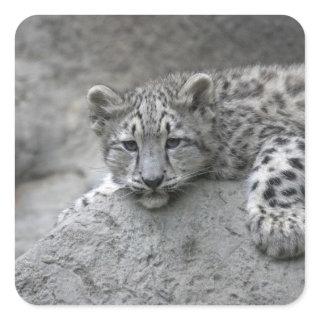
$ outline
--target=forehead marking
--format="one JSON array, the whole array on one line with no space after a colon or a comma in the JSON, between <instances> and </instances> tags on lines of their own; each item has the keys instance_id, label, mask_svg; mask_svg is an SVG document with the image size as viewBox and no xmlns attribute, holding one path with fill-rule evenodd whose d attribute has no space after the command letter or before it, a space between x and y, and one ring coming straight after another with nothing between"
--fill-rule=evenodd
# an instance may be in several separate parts
<instances>
[{"instance_id":1,"label":"forehead marking","mask_svg":"<svg viewBox=\"0 0 320 320\"><path fill-rule=\"evenodd\" d=\"M141 99L140 95L137 95L135 98L133 105L133 108L137 108L141 103Z\"/></svg>"},{"instance_id":2,"label":"forehead marking","mask_svg":"<svg viewBox=\"0 0 320 320\"><path fill-rule=\"evenodd\" d=\"M148 88L139 88L131 98L131 107L135 109L130 119L131 121L135 121L136 126L134 127L131 123L130 130L132 134L137 133L137 130L142 131L141 134L155 134L159 133L163 130L169 133L173 127L176 127L175 120L175 116L169 107L168 101L173 93L167 88L159 88L155 90Z\"/></svg>"},{"instance_id":3,"label":"forehead marking","mask_svg":"<svg viewBox=\"0 0 320 320\"><path fill-rule=\"evenodd\" d=\"M132 130L132 135L134 136L136 130L136 126L134 123L131 130Z\"/></svg>"},{"instance_id":4,"label":"forehead marking","mask_svg":"<svg viewBox=\"0 0 320 320\"><path fill-rule=\"evenodd\" d=\"M168 135L170 132L170 125L168 121L166 124L166 128Z\"/></svg>"},{"instance_id":5,"label":"forehead marking","mask_svg":"<svg viewBox=\"0 0 320 320\"><path fill-rule=\"evenodd\" d=\"M182 127L182 123L180 121L175 124L175 129L180 129Z\"/></svg>"},{"instance_id":6,"label":"forehead marking","mask_svg":"<svg viewBox=\"0 0 320 320\"><path fill-rule=\"evenodd\" d=\"M142 132L143 130L144 132L145 128L143 120L143 117L140 111L138 109L135 113L134 112L130 118L130 121L135 122L131 128L131 131L133 135L136 131L137 127L136 124L140 124Z\"/></svg>"},{"instance_id":7,"label":"forehead marking","mask_svg":"<svg viewBox=\"0 0 320 320\"><path fill-rule=\"evenodd\" d=\"M160 132L161 131L162 123L163 118L168 114L165 110L163 110L160 117L159 122L158 129L157 127L157 132Z\"/></svg>"}]
</instances>

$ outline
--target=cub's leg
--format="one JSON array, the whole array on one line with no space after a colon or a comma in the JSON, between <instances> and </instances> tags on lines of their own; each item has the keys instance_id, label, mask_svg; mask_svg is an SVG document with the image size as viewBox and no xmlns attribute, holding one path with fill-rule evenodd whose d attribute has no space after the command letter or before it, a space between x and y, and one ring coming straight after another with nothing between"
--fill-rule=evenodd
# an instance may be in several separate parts
<instances>
[{"instance_id":1,"label":"cub's leg","mask_svg":"<svg viewBox=\"0 0 320 320\"><path fill-rule=\"evenodd\" d=\"M101 184L97 187L86 193L75 201L71 207L61 212L58 217L58 222L61 222L63 220L75 210L76 211L77 211L87 206L95 201L97 195L98 196L104 196L106 197L114 192L120 188L120 186L116 184L112 181L111 175L106 175Z\"/></svg>"},{"instance_id":2,"label":"cub's leg","mask_svg":"<svg viewBox=\"0 0 320 320\"><path fill-rule=\"evenodd\" d=\"M119 186L112 181L112 179L111 175L106 175L103 180L101 184L98 187L91 190L75 201L74 207L77 211L78 210L94 202L96 196L98 195L107 196L112 193L119 189Z\"/></svg>"},{"instance_id":3,"label":"cub's leg","mask_svg":"<svg viewBox=\"0 0 320 320\"><path fill-rule=\"evenodd\" d=\"M249 193L247 207L249 217L247 225L252 235L253 240L260 249L267 254L274 257L281 258L293 257L301 255L304 251L305 208L304 195L304 139L300 137L284 136L280 136L271 138L264 144L257 157L251 173L249 177Z\"/></svg>"}]
</instances>

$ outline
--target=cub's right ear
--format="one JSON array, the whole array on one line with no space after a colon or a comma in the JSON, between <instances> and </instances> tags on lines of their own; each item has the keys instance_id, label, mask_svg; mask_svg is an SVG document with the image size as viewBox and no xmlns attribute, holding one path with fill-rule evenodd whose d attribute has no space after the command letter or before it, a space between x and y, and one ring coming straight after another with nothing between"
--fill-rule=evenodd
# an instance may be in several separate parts
<instances>
[{"instance_id":1,"label":"cub's right ear","mask_svg":"<svg viewBox=\"0 0 320 320\"><path fill-rule=\"evenodd\" d=\"M106 86L102 85L95 85L88 91L87 98L89 104L90 112L90 119L92 123L91 127L98 136L102 135L105 129L107 121L111 119L123 111L124 107L123 105L123 100L121 96L113 90Z\"/></svg>"}]
</instances>

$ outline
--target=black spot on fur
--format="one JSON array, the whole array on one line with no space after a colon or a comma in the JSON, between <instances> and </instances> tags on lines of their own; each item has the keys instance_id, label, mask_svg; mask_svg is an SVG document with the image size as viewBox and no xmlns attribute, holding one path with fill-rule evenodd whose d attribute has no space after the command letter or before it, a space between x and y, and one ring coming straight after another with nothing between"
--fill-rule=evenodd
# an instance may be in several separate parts
<instances>
[{"instance_id":1,"label":"black spot on fur","mask_svg":"<svg viewBox=\"0 0 320 320\"><path fill-rule=\"evenodd\" d=\"M254 191L257 187L259 183L259 181L255 181L257 182L254 182L251 188L251 191Z\"/></svg>"},{"instance_id":2,"label":"black spot on fur","mask_svg":"<svg viewBox=\"0 0 320 320\"><path fill-rule=\"evenodd\" d=\"M247 143L245 144L241 147L242 150L246 150L248 148L248 144Z\"/></svg>"},{"instance_id":3,"label":"black spot on fur","mask_svg":"<svg viewBox=\"0 0 320 320\"><path fill-rule=\"evenodd\" d=\"M285 138L277 137L279 138L277 138L273 141L279 145L283 145L289 143L289 140Z\"/></svg>"},{"instance_id":4,"label":"black spot on fur","mask_svg":"<svg viewBox=\"0 0 320 320\"><path fill-rule=\"evenodd\" d=\"M262 207L260 205L260 211L262 214L266 214L266 210Z\"/></svg>"},{"instance_id":5,"label":"black spot on fur","mask_svg":"<svg viewBox=\"0 0 320 320\"><path fill-rule=\"evenodd\" d=\"M286 189L281 192L283 194L281 195L287 196L291 196L297 194L297 190L293 188L290 188Z\"/></svg>"},{"instance_id":6,"label":"black spot on fur","mask_svg":"<svg viewBox=\"0 0 320 320\"><path fill-rule=\"evenodd\" d=\"M142 119L142 115L140 111L137 111L136 116L141 120Z\"/></svg>"},{"instance_id":7,"label":"black spot on fur","mask_svg":"<svg viewBox=\"0 0 320 320\"><path fill-rule=\"evenodd\" d=\"M228 165L228 164L225 160L221 160L217 163L222 167L227 167Z\"/></svg>"},{"instance_id":8,"label":"black spot on fur","mask_svg":"<svg viewBox=\"0 0 320 320\"><path fill-rule=\"evenodd\" d=\"M177 122L175 125L175 129L180 129L182 127L182 123L181 122Z\"/></svg>"},{"instance_id":9,"label":"black spot on fur","mask_svg":"<svg viewBox=\"0 0 320 320\"><path fill-rule=\"evenodd\" d=\"M82 201L82 204L85 208L88 204L88 202L86 198L84 196L81 201Z\"/></svg>"},{"instance_id":10,"label":"black spot on fur","mask_svg":"<svg viewBox=\"0 0 320 320\"><path fill-rule=\"evenodd\" d=\"M305 151L305 143L303 141L299 141L298 143L298 147L301 151Z\"/></svg>"},{"instance_id":11,"label":"black spot on fur","mask_svg":"<svg viewBox=\"0 0 320 320\"><path fill-rule=\"evenodd\" d=\"M170 133L171 127L170 129L170 125L167 121L166 125L166 129L168 134Z\"/></svg>"},{"instance_id":12,"label":"black spot on fur","mask_svg":"<svg viewBox=\"0 0 320 320\"><path fill-rule=\"evenodd\" d=\"M245 137L252 135L254 133L254 129L253 128L249 128L245 130L244 130L242 134L244 138Z\"/></svg>"},{"instance_id":13,"label":"black spot on fur","mask_svg":"<svg viewBox=\"0 0 320 320\"><path fill-rule=\"evenodd\" d=\"M263 128L260 133L259 136L261 139L265 138L271 135L278 134L280 134L284 129L283 127L279 126L271 126L271 125Z\"/></svg>"},{"instance_id":14,"label":"black spot on fur","mask_svg":"<svg viewBox=\"0 0 320 320\"><path fill-rule=\"evenodd\" d=\"M230 84L230 82L229 81L225 81L223 84L222 88L223 90L227 90L229 88Z\"/></svg>"},{"instance_id":15,"label":"black spot on fur","mask_svg":"<svg viewBox=\"0 0 320 320\"><path fill-rule=\"evenodd\" d=\"M257 224L257 229L259 230L261 227L262 223L265 219L265 217L263 216L261 216L258 221Z\"/></svg>"},{"instance_id":16,"label":"black spot on fur","mask_svg":"<svg viewBox=\"0 0 320 320\"><path fill-rule=\"evenodd\" d=\"M294 96L298 95L300 92L304 91L304 81L300 80L297 80L296 77L289 75L291 76L288 76L285 83L286 87L286 89L289 95Z\"/></svg>"},{"instance_id":17,"label":"black spot on fur","mask_svg":"<svg viewBox=\"0 0 320 320\"><path fill-rule=\"evenodd\" d=\"M240 163L242 164L237 164L236 167L236 169L240 170L244 170L247 166L247 164L245 163Z\"/></svg>"},{"instance_id":18,"label":"black spot on fur","mask_svg":"<svg viewBox=\"0 0 320 320\"><path fill-rule=\"evenodd\" d=\"M297 178L296 174L293 171L287 170L283 171L281 173L286 179L291 181L296 179Z\"/></svg>"},{"instance_id":19,"label":"black spot on fur","mask_svg":"<svg viewBox=\"0 0 320 320\"><path fill-rule=\"evenodd\" d=\"M300 110L304 110L305 106L305 102L303 101L298 101L297 100L296 105Z\"/></svg>"},{"instance_id":20,"label":"black spot on fur","mask_svg":"<svg viewBox=\"0 0 320 320\"><path fill-rule=\"evenodd\" d=\"M275 196L275 192L274 188L270 186L271 187L269 187L264 191L263 195L266 200L268 200L273 197Z\"/></svg>"},{"instance_id":21,"label":"black spot on fur","mask_svg":"<svg viewBox=\"0 0 320 320\"><path fill-rule=\"evenodd\" d=\"M272 158L268 156L265 156L263 160L262 159L262 164L267 164Z\"/></svg>"},{"instance_id":22,"label":"black spot on fur","mask_svg":"<svg viewBox=\"0 0 320 320\"><path fill-rule=\"evenodd\" d=\"M267 70L266 71L265 69L260 71L260 75L263 80L268 81L276 77L277 75L277 73L273 71Z\"/></svg>"},{"instance_id":23,"label":"black spot on fur","mask_svg":"<svg viewBox=\"0 0 320 320\"><path fill-rule=\"evenodd\" d=\"M159 120L159 122L160 124L162 120L167 114L167 112L166 111L162 111L162 113Z\"/></svg>"},{"instance_id":24,"label":"black spot on fur","mask_svg":"<svg viewBox=\"0 0 320 320\"><path fill-rule=\"evenodd\" d=\"M304 196L305 194L305 188L302 184L300 187L301 194L302 193Z\"/></svg>"},{"instance_id":25,"label":"black spot on fur","mask_svg":"<svg viewBox=\"0 0 320 320\"><path fill-rule=\"evenodd\" d=\"M268 181L268 184L273 185L280 185L282 182L280 178L276 177L272 178L271 177Z\"/></svg>"},{"instance_id":26,"label":"black spot on fur","mask_svg":"<svg viewBox=\"0 0 320 320\"><path fill-rule=\"evenodd\" d=\"M291 204L289 203L285 203L279 202L278 205L282 208L290 208L291 206Z\"/></svg>"},{"instance_id":27,"label":"black spot on fur","mask_svg":"<svg viewBox=\"0 0 320 320\"><path fill-rule=\"evenodd\" d=\"M269 201L269 206L273 208L274 207L277 205L277 200L273 199Z\"/></svg>"},{"instance_id":28,"label":"black spot on fur","mask_svg":"<svg viewBox=\"0 0 320 320\"><path fill-rule=\"evenodd\" d=\"M285 99L284 101L282 94L280 92L276 92L273 94L273 98L275 102L279 107L280 108L282 109L283 108L286 106Z\"/></svg>"},{"instance_id":29,"label":"black spot on fur","mask_svg":"<svg viewBox=\"0 0 320 320\"><path fill-rule=\"evenodd\" d=\"M134 135L136 130L136 127L135 123L132 127L132 135Z\"/></svg>"},{"instance_id":30,"label":"black spot on fur","mask_svg":"<svg viewBox=\"0 0 320 320\"><path fill-rule=\"evenodd\" d=\"M277 151L276 150L275 148L267 148L269 149L265 149L263 152L263 154L271 154Z\"/></svg>"},{"instance_id":31,"label":"black spot on fur","mask_svg":"<svg viewBox=\"0 0 320 320\"><path fill-rule=\"evenodd\" d=\"M304 169L304 165L301 163L301 159L297 158L290 158L289 160L289 164L294 168L296 168L302 170Z\"/></svg>"},{"instance_id":32,"label":"black spot on fur","mask_svg":"<svg viewBox=\"0 0 320 320\"><path fill-rule=\"evenodd\" d=\"M241 72L236 70L237 71L234 71L231 75L232 79L237 79L241 77L242 73Z\"/></svg>"},{"instance_id":33,"label":"black spot on fur","mask_svg":"<svg viewBox=\"0 0 320 320\"><path fill-rule=\"evenodd\" d=\"M287 112L282 111L279 109L275 112L278 112L276 113L285 117L290 118L291 116L291 114Z\"/></svg>"},{"instance_id":34,"label":"black spot on fur","mask_svg":"<svg viewBox=\"0 0 320 320\"><path fill-rule=\"evenodd\" d=\"M229 109L229 110L226 111L226 115L228 116L232 116L234 114L234 110Z\"/></svg>"},{"instance_id":35,"label":"black spot on fur","mask_svg":"<svg viewBox=\"0 0 320 320\"><path fill-rule=\"evenodd\" d=\"M251 95L254 96L258 96L262 94L264 90L264 87L262 83L257 83L257 84Z\"/></svg>"},{"instance_id":36,"label":"black spot on fur","mask_svg":"<svg viewBox=\"0 0 320 320\"><path fill-rule=\"evenodd\" d=\"M102 197L106 197L108 196L104 193L102 193L98 191L98 193L97 191L95 195L104 196Z\"/></svg>"}]
</instances>

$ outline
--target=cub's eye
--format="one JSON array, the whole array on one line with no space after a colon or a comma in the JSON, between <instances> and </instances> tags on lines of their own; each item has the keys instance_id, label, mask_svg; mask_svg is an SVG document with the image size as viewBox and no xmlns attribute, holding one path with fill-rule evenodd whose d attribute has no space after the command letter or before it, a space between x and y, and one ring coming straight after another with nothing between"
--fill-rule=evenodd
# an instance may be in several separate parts
<instances>
[{"instance_id":1,"label":"cub's eye","mask_svg":"<svg viewBox=\"0 0 320 320\"><path fill-rule=\"evenodd\" d=\"M138 147L136 142L134 140L131 140L127 141L123 141L122 143L125 149L132 152L135 151L137 151Z\"/></svg>"},{"instance_id":2,"label":"cub's eye","mask_svg":"<svg viewBox=\"0 0 320 320\"><path fill-rule=\"evenodd\" d=\"M167 138L166 144L166 148L170 149L174 149L175 148L180 144L181 140L182 139L176 138L169 138L168 140Z\"/></svg>"}]
</instances>

